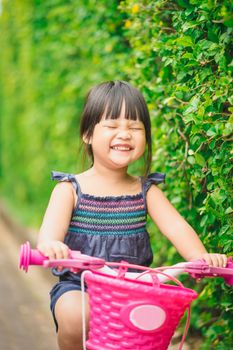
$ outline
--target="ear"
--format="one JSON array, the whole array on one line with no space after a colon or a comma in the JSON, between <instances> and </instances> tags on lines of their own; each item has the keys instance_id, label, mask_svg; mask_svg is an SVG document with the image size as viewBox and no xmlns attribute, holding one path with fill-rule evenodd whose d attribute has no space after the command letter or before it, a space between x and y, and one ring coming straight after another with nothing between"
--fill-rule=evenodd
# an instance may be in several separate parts
<instances>
[{"instance_id":1,"label":"ear","mask_svg":"<svg viewBox=\"0 0 233 350\"><path fill-rule=\"evenodd\" d=\"M85 144L91 144L92 142L92 138L88 138L86 134L84 135L83 135L82 139Z\"/></svg>"}]
</instances>

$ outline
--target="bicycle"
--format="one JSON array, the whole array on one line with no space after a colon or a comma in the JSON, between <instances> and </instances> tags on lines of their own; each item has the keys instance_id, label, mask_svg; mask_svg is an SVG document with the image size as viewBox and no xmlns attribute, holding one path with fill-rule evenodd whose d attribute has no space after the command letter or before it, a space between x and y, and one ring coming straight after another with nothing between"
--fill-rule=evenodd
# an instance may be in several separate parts
<instances>
[{"instance_id":1,"label":"bicycle","mask_svg":"<svg viewBox=\"0 0 233 350\"><path fill-rule=\"evenodd\" d=\"M168 267L151 268L127 263L123 261L119 263L107 262L103 259L84 255L76 251L70 251L70 259L49 260L36 249L31 249L29 242L25 242L20 249L19 267L27 273L29 265L41 265L47 268L61 266L75 272L83 271L81 276L83 301L82 305L83 323L83 349L94 350L166 350L177 327L186 310L188 311L185 329L179 348L181 350L188 331L190 320L190 305L199 295L193 290L185 287L175 276L179 273L184 272L199 280L204 277L223 277L227 284L233 285L233 262L230 256L225 268L210 267L203 261L187 262ZM84 292L84 283L86 283L90 306L90 315L88 341L86 338ZM141 273L128 272L129 268L144 271ZM173 281L177 285L164 284L169 280Z\"/></svg>"}]
</instances>

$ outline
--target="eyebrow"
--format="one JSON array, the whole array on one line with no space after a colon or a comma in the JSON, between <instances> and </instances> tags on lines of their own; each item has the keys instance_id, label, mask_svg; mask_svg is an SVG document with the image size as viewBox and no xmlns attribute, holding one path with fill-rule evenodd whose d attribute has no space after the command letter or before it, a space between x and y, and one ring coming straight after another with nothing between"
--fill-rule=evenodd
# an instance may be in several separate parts
<instances>
[{"instance_id":1,"label":"eyebrow","mask_svg":"<svg viewBox=\"0 0 233 350\"><path fill-rule=\"evenodd\" d=\"M131 125L139 125L143 124L143 122L139 120L133 120L124 118L126 119L124 120L127 120L130 126ZM119 118L117 119L105 119L101 122L106 123L112 123L117 124L119 120Z\"/></svg>"},{"instance_id":2,"label":"eyebrow","mask_svg":"<svg viewBox=\"0 0 233 350\"><path fill-rule=\"evenodd\" d=\"M129 120L129 124L132 125L136 125L143 124L143 122L139 120Z\"/></svg>"},{"instance_id":3,"label":"eyebrow","mask_svg":"<svg viewBox=\"0 0 233 350\"><path fill-rule=\"evenodd\" d=\"M112 124L116 124L117 119L106 119L102 120L102 123Z\"/></svg>"},{"instance_id":4,"label":"eyebrow","mask_svg":"<svg viewBox=\"0 0 233 350\"><path fill-rule=\"evenodd\" d=\"M127 119L128 123L129 121L128 126L130 128L138 128L143 129L144 127L144 125L142 121L138 120L131 120ZM109 126L118 127L119 123L118 122L119 119L106 119L102 121L103 124L101 125L105 126Z\"/></svg>"}]
</instances>

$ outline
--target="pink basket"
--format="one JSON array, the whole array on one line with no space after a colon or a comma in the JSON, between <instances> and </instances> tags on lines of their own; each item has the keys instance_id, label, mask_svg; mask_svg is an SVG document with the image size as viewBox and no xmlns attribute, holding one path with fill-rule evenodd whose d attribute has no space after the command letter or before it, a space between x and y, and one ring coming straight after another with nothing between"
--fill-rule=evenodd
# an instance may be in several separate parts
<instances>
[{"instance_id":1,"label":"pink basket","mask_svg":"<svg viewBox=\"0 0 233 350\"><path fill-rule=\"evenodd\" d=\"M109 276L101 274L95 271L87 271L84 278L88 288L88 292L90 299L90 318L88 339L86 343L87 349L94 350L166 350L168 347L173 334L186 309L197 296L196 292L185 287L153 283L136 280L125 279L124 276L120 277Z\"/></svg>"}]
</instances>

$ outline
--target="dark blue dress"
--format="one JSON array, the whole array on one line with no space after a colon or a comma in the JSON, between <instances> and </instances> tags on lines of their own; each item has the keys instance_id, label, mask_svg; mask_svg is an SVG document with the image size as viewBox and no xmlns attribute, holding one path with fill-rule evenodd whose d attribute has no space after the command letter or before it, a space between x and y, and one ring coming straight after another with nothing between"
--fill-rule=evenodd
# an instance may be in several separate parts
<instances>
[{"instance_id":1,"label":"dark blue dress","mask_svg":"<svg viewBox=\"0 0 233 350\"><path fill-rule=\"evenodd\" d=\"M151 264L153 257L149 236L146 227L147 210L146 201L146 193L152 184L158 184L164 181L165 175L161 173L154 173L145 178L141 178L142 188L141 192L135 195L107 196L103 197L82 193L80 186L75 175L58 172L52 172L52 179L60 181L70 181L73 185L76 191L78 198L78 202L73 211L71 221L64 242L73 250L78 250L82 253L88 255L102 258L108 261L120 262L122 260L128 261L129 263L147 266ZM80 290L80 274L75 274L65 269L59 273L53 268L53 273L58 276L60 280L53 288L51 292L51 309L54 316L54 310L55 304L59 297L64 293L71 290Z\"/></svg>"}]
</instances>

